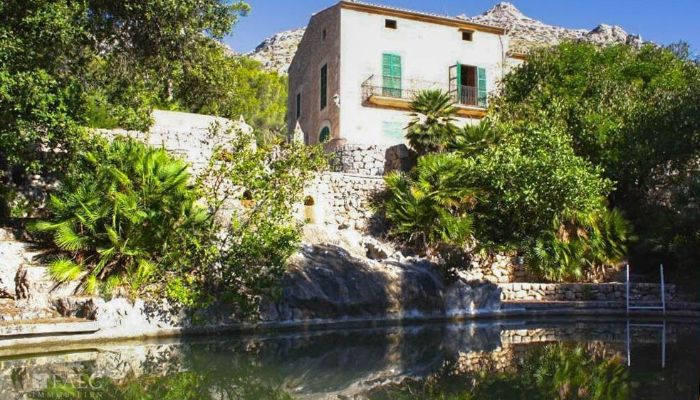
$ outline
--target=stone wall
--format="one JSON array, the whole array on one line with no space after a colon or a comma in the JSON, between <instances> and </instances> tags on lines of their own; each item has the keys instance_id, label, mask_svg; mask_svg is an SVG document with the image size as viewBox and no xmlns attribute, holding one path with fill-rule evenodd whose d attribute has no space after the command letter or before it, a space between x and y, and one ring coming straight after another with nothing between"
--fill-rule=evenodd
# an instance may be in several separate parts
<instances>
[{"instance_id":1,"label":"stone wall","mask_svg":"<svg viewBox=\"0 0 700 400\"><path fill-rule=\"evenodd\" d=\"M332 148L331 169L335 172L342 172L361 175L376 176L380 176L396 170L401 171L408 171L416 165L417 157L416 153L410 150L406 145L402 144L389 147L377 145L343 144L345 145Z\"/></svg>"},{"instance_id":2,"label":"stone wall","mask_svg":"<svg viewBox=\"0 0 700 400\"><path fill-rule=\"evenodd\" d=\"M469 267L463 274L464 278L470 280L487 280L494 283L537 282L541 280L540 278L531 274L525 265L520 264L516 256L512 256L501 254L482 256L477 254L472 256ZM620 282L624 281L622 264L615 266L611 266L593 271L588 271L582 281L593 283Z\"/></svg>"},{"instance_id":3,"label":"stone wall","mask_svg":"<svg viewBox=\"0 0 700 400\"><path fill-rule=\"evenodd\" d=\"M546 283L502 283L498 285L502 290L502 300L507 301L624 301L626 288L625 283L605 283L601 284L583 283L562 283L558 284ZM660 284L636 283L630 286L630 298L635 301L660 302ZM666 286L666 302L684 301L677 291L675 285L670 284Z\"/></svg>"},{"instance_id":4,"label":"stone wall","mask_svg":"<svg viewBox=\"0 0 700 400\"><path fill-rule=\"evenodd\" d=\"M321 175L312 182L306 190L307 198L306 203L314 203L306 206L313 208L305 210L306 215L312 214L316 216L312 222L319 223L343 225L350 228L363 229L367 227L374 216L371 205L373 196L384 190L385 186L383 178L379 176L373 177L347 174L343 173L328 172Z\"/></svg>"},{"instance_id":5,"label":"stone wall","mask_svg":"<svg viewBox=\"0 0 700 400\"><path fill-rule=\"evenodd\" d=\"M384 172L385 174L392 171L410 171L417 163L417 154L413 151L403 144L388 147L385 152L385 159Z\"/></svg>"},{"instance_id":6,"label":"stone wall","mask_svg":"<svg viewBox=\"0 0 700 400\"><path fill-rule=\"evenodd\" d=\"M215 149L219 146L224 144L232 138L227 133L227 128L231 128L234 132L252 132L252 128L246 124L244 120L234 121L223 118L206 115L158 110L154 110L152 116L154 122L148 132L130 131L118 129L98 131L108 138L121 137L131 137L142 141L154 147L161 147L172 153L180 156L187 160L192 166L192 170L194 174L200 173L207 165ZM220 126L219 132L211 129L216 126Z\"/></svg>"},{"instance_id":7,"label":"stone wall","mask_svg":"<svg viewBox=\"0 0 700 400\"><path fill-rule=\"evenodd\" d=\"M386 147L371 145L346 144L332 149L331 170L335 172L342 172L361 175L376 176L380 176L384 174L385 157Z\"/></svg>"}]
</instances>

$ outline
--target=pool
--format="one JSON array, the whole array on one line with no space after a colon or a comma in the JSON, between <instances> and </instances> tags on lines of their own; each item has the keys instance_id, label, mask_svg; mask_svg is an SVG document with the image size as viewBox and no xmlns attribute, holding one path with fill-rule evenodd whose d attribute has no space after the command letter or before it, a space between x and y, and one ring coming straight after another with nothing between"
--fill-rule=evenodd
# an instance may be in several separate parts
<instances>
[{"instance_id":1,"label":"pool","mask_svg":"<svg viewBox=\"0 0 700 400\"><path fill-rule=\"evenodd\" d=\"M74 346L62 348L0 353L0 398L75 399L476 399L613 399L698 400L700 380L700 332L696 321L628 320L520 320L418 324L395 326L283 332L260 335L232 335Z\"/></svg>"}]
</instances>

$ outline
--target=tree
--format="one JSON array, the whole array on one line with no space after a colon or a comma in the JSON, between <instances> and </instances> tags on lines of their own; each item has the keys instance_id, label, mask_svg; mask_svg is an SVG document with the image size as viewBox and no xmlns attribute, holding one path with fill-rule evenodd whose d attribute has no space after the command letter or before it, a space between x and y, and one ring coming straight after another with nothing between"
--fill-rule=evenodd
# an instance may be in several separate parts
<instances>
[{"instance_id":1,"label":"tree","mask_svg":"<svg viewBox=\"0 0 700 400\"><path fill-rule=\"evenodd\" d=\"M215 0L188 0L175 2L111 1L96 0L86 1L9 0L0 5L0 134L0 147L6 163L4 170L18 169L30 172L62 173L86 136L82 126L89 125L95 114L89 110L102 108L121 114L114 120L134 124L138 129L148 125L148 112L153 103L152 97L162 97L154 88L157 81L167 89L172 65L180 61L200 43L204 34L218 39L231 30L238 17L248 12L249 6L241 1ZM108 81L97 77L117 78L115 84L96 88L94 83Z\"/></svg>"},{"instance_id":2,"label":"tree","mask_svg":"<svg viewBox=\"0 0 700 400\"><path fill-rule=\"evenodd\" d=\"M684 232L675 228L684 217L682 204L669 204L667 200L675 190L673 184L683 181L672 177L697 174L697 161L700 153L700 67L690 57L686 47L678 45L668 49L647 45L639 49L622 45L601 47L584 43L564 43L553 48L533 52L528 61L504 79L503 96L494 101L499 120L558 127L571 138L575 154L599 167L604 176L616 184L608 197L611 206L621 209L640 234L640 241L633 249L632 258L641 264L661 258L681 263L683 251L670 243L684 242L694 246L700 245Z\"/></svg>"},{"instance_id":3,"label":"tree","mask_svg":"<svg viewBox=\"0 0 700 400\"><path fill-rule=\"evenodd\" d=\"M406 128L406 138L410 147L419 154L425 154L431 152L439 152L445 149L446 144L457 129L454 123L454 116L453 101L449 94L436 90L426 90L418 93L413 100L410 105L412 112L411 114L413 118Z\"/></svg>"},{"instance_id":4,"label":"tree","mask_svg":"<svg viewBox=\"0 0 700 400\"><path fill-rule=\"evenodd\" d=\"M286 130L285 118L286 110L286 94L287 90L286 79L274 72L265 71L259 62L245 57L229 55L219 43L207 39L179 68L172 89L173 98L181 108L193 112L216 115L234 119L243 116L247 122L256 128L256 134L260 135L259 142L273 142L275 137L282 137Z\"/></svg>"}]
</instances>

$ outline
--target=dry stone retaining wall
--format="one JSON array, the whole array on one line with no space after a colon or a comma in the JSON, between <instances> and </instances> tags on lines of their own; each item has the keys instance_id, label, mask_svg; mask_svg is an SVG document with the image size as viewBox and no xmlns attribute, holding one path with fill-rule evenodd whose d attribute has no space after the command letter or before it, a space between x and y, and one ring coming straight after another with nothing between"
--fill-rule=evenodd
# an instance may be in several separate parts
<instances>
[{"instance_id":1,"label":"dry stone retaining wall","mask_svg":"<svg viewBox=\"0 0 700 400\"><path fill-rule=\"evenodd\" d=\"M602 284L582 283L564 283L560 284L546 283L503 283L498 285L502 290L501 299L505 301L624 301L626 288L625 283L606 283ZM660 284L637 283L630 286L630 299L637 301L660 302ZM666 288L666 301L670 302L683 300L677 292L675 285L668 284Z\"/></svg>"},{"instance_id":2,"label":"dry stone retaining wall","mask_svg":"<svg viewBox=\"0 0 700 400\"><path fill-rule=\"evenodd\" d=\"M372 199L376 194L384 190L385 184L382 177L363 176L330 172L321 175L310 184L307 190L307 195L313 199L316 214L322 216L323 222L329 224L345 225L351 228L362 229L366 228L374 214L371 207Z\"/></svg>"},{"instance_id":3,"label":"dry stone retaining wall","mask_svg":"<svg viewBox=\"0 0 700 400\"><path fill-rule=\"evenodd\" d=\"M346 144L332 149L331 169L335 172L341 172L353 174L372 176L380 176L396 170L401 171L409 171L416 163L417 157L415 152L411 151L406 145L402 144L389 147L374 145Z\"/></svg>"}]
</instances>

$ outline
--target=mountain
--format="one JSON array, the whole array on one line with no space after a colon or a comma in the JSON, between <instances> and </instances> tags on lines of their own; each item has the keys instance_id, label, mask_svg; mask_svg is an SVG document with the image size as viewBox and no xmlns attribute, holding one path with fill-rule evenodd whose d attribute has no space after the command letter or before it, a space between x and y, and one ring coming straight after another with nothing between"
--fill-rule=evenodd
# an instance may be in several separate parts
<instances>
[{"instance_id":1,"label":"mountain","mask_svg":"<svg viewBox=\"0 0 700 400\"><path fill-rule=\"evenodd\" d=\"M299 44L304 34L305 28L300 28L293 30L280 32L265 40L257 46L255 50L247 54L250 57L261 62L266 69L277 72L282 74L286 74Z\"/></svg>"},{"instance_id":2,"label":"mountain","mask_svg":"<svg viewBox=\"0 0 700 400\"><path fill-rule=\"evenodd\" d=\"M643 42L639 36L627 34L621 27L602 24L591 30L581 29L572 29L549 25L526 16L512 4L502 1L481 15L470 17L463 15L455 17L467 21L503 27L511 39L510 51L516 53L526 53L535 47L554 45L564 40L581 40L603 45L617 43L624 43L637 46ZM265 40L253 51L247 55L263 63L265 68L286 74L290 64L304 33L304 28L281 32Z\"/></svg>"},{"instance_id":3,"label":"mountain","mask_svg":"<svg viewBox=\"0 0 700 400\"><path fill-rule=\"evenodd\" d=\"M570 29L546 24L525 15L512 4L503 1L481 15L469 18L463 15L456 17L472 22L498 26L506 29L507 33L511 40L510 51L517 53L526 53L535 47L542 46L554 45L564 40L581 40L601 44L625 43L632 45L638 45L642 42L640 36L627 34L621 27L602 24L592 30L578 29Z\"/></svg>"}]
</instances>

